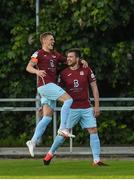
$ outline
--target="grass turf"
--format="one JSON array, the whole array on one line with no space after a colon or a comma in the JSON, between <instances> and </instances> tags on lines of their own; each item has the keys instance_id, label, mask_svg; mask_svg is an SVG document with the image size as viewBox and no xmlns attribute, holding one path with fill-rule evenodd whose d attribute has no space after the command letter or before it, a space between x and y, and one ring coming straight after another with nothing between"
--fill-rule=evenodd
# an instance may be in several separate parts
<instances>
[{"instance_id":1,"label":"grass turf","mask_svg":"<svg viewBox=\"0 0 134 180\"><path fill-rule=\"evenodd\" d=\"M44 166L42 160L40 159L0 159L0 178L11 178L9 179L15 178L19 179L20 178L38 179L43 178L43 179L48 178L46 179L52 178L56 179L57 178L66 178L70 179L77 178L75 179L81 178L90 179L88 178L93 178L98 179L96 178L105 179L116 178L116 179L120 178L122 179L126 178L126 179L130 178L134 178L134 160L107 160L108 165L110 166L98 167L93 167L89 161L85 160L70 160L58 159L54 159L49 166Z\"/></svg>"}]
</instances>

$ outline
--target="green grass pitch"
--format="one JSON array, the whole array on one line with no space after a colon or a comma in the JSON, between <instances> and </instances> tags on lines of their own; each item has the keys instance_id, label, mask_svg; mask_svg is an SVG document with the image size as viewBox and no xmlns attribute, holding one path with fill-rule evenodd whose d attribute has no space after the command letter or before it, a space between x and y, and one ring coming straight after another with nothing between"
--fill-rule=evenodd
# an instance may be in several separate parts
<instances>
[{"instance_id":1,"label":"green grass pitch","mask_svg":"<svg viewBox=\"0 0 134 180\"><path fill-rule=\"evenodd\" d=\"M105 162L109 164L109 166L101 167L94 167L91 165L91 161L85 160L77 160L71 159L73 160L59 159L53 159L53 160L49 166L44 166L42 160L43 159L0 159L0 177L1 179L8 178L13 179L11 178L20 179L18 178L23 179L27 178L32 179L47 179L52 178L56 179L57 178L61 179L59 178L65 179L63 178L69 179L73 178L78 179L86 178L89 179L91 178L96 179L100 178L101 179L111 179L109 178L116 179L121 178L125 179L134 178L134 160L117 160L119 159L113 160L106 160Z\"/></svg>"}]
</instances>

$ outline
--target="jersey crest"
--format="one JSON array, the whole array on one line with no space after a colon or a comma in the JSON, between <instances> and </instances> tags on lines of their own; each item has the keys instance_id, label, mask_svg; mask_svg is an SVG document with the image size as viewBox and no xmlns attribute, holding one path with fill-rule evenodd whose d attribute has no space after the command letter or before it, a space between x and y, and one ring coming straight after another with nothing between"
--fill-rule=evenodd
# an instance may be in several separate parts
<instances>
[{"instance_id":1,"label":"jersey crest","mask_svg":"<svg viewBox=\"0 0 134 180\"><path fill-rule=\"evenodd\" d=\"M80 71L80 75L84 75L84 71Z\"/></svg>"}]
</instances>

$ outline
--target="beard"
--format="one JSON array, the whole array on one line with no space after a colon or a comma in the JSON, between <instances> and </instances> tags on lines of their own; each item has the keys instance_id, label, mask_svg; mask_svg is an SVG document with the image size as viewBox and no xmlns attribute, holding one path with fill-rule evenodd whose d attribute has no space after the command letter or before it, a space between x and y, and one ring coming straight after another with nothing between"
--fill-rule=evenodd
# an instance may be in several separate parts
<instances>
[{"instance_id":1,"label":"beard","mask_svg":"<svg viewBox=\"0 0 134 180\"><path fill-rule=\"evenodd\" d=\"M73 67L78 63L74 62L70 64L68 64L69 67Z\"/></svg>"}]
</instances>

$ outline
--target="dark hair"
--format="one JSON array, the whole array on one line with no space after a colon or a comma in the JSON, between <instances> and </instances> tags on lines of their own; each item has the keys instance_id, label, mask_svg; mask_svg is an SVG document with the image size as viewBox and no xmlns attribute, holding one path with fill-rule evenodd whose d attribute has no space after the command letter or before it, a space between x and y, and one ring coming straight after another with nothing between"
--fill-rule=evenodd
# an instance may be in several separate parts
<instances>
[{"instance_id":1,"label":"dark hair","mask_svg":"<svg viewBox=\"0 0 134 180\"><path fill-rule=\"evenodd\" d=\"M40 41L42 44L42 40L49 35L52 35L54 38L54 34L51 32L45 32L41 34L40 37Z\"/></svg>"},{"instance_id":2,"label":"dark hair","mask_svg":"<svg viewBox=\"0 0 134 180\"><path fill-rule=\"evenodd\" d=\"M79 48L71 48L73 49L69 49L66 53L67 56L69 52L70 54L71 52L75 53L75 55L76 57L81 58L81 53Z\"/></svg>"}]
</instances>

